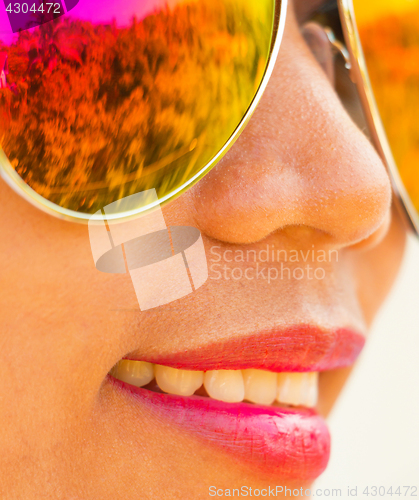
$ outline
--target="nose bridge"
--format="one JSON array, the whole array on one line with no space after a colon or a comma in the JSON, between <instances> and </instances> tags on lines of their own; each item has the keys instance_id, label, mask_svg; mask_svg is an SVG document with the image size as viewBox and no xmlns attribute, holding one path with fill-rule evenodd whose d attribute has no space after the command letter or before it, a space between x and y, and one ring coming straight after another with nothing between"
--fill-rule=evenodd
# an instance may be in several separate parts
<instances>
[{"instance_id":1,"label":"nose bridge","mask_svg":"<svg viewBox=\"0 0 419 500\"><path fill-rule=\"evenodd\" d=\"M273 232L289 226L307 226L329 235L336 246L350 245L368 237L383 224L389 209L391 194L389 179L384 166L370 143L345 112L327 78L296 30L291 27L285 34L282 49L273 74L258 108L239 140L222 161L197 187L195 201L197 217L203 231L213 237L236 243L258 241ZM204 215L207 207L210 211Z\"/></svg>"}]
</instances>

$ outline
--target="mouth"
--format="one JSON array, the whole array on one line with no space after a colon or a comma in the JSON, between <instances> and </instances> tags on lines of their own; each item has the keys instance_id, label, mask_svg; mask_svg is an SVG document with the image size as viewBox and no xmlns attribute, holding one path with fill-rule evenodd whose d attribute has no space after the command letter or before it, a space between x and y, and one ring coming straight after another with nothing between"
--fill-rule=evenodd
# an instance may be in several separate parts
<instances>
[{"instance_id":1,"label":"mouth","mask_svg":"<svg viewBox=\"0 0 419 500\"><path fill-rule=\"evenodd\" d=\"M138 355L128 355L112 368L108 378L116 389L139 401L152 412L169 419L189 433L233 456L235 460L256 468L261 472L288 480L308 481L317 478L326 468L330 451L330 435L326 424L316 410L319 392L318 385L319 372L352 365L362 348L365 340L359 333L346 329L328 331L302 325L282 332L267 332L243 339L214 344L200 349L141 360Z\"/></svg>"}]
</instances>

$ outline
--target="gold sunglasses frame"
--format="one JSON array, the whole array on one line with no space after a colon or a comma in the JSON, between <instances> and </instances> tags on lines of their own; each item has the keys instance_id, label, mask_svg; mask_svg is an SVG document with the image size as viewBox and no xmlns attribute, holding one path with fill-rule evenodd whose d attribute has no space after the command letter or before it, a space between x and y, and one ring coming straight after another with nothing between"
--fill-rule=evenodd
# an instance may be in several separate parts
<instances>
[{"instance_id":1,"label":"gold sunglasses frame","mask_svg":"<svg viewBox=\"0 0 419 500\"><path fill-rule=\"evenodd\" d=\"M413 205L401 179L381 120L369 77L356 22L355 14L352 0L336 0L345 41L349 54L351 66L350 70L351 78L356 85L359 97L373 144L388 170L392 184L395 203L407 225L419 237L419 217ZM265 72L258 90L246 113L234 132L217 155L187 182L155 203L133 210L114 215L110 219L124 219L134 217L140 213L146 211L175 198L183 193L202 178L230 149L248 123L262 96L273 70L280 48L284 31L288 5L288 0L275 0L275 21L272 33L273 42ZM13 190L33 205L47 213L59 218L74 222L85 223L96 218L94 215L77 212L63 208L42 197L26 184L11 166L3 150L0 147L0 175Z\"/></svg>"},{"instance_id":2,"label":"gold sunglasses frame","mask_svg":"<svg viewBox=\"0 0 419 500\"><path fill-rule=\"evenodd\" d=\"M113 215L107 216L108 220L130 219L140 214L179 196L202 178L227 152L232 146L249 121L259 102L267 85L274 68L281 44L285 26L288 4L288 0L275 0L274 25L272 31L272 40L271 49L265 71L260 85L249 107L238 126L223 147L212 160L205 165L202 169L183 185L157 201L140 208ZM69 221L80 223L86 223L90 220L102 220L101 216L77 212L61 207L42 197L28 185L22 179L14 170L4 152L0 146L0 175L11 188L31 204L51 215Z\"/></svg>"},{"instance_id":3,"label":"gold sunglasses frame","mask_svg":"<svg viewBox=\"0 0 419 500\"><path fill-rule=\"evenodd\" d=\"M356 85L359 97L370 134L371 140L388 171L392 182L394 201L408 227L419 237L419 216L404 186L391 150L375 99L369 76L356 21L353 0L337 0L343 32L351 63L351 78Z\"/></svg>"}]
</instances>

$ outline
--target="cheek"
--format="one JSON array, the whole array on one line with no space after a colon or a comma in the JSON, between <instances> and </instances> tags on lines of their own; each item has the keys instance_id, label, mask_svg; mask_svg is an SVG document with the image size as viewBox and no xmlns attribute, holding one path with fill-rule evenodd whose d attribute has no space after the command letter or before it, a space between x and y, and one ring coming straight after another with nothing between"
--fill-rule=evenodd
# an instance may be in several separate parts
<instances>
[{"instance_id":1,"label":"cheek","mask_svg":"<svg viewBox=\"0 0 419 500\"><path fill-rule=\"evenodd\" d=\"M358 295L363 312L368 325L370 325L376 314L390 290L398 273L403 258L406 241L406 236L407 232L403 222L398 213L397 209L393 208L392 217L388 232L382 241L371 250L362 250L354 251L353 259L354 263L354 268L358 286Z\"/></svg>"},{"instance_id":2,"label":"cheek","mask_svg":"<svg viewBox=\"0 0 419 500\"><path fill-rule=\"evenodd\" d=\"M3 326L0 336L4 357L15 361L22 375L25 371L27 380L34 380L36 369L40 377L45 378L45 370L51 370L51 381L60 374L69 384L74 383L75 370L81 374L87 368L99 385L112 361L88 367L91 356L85 356L88 350L99 351L109 340L109 332L123 335L122 325L115 325L115 308L124 304L135 304L135 297L129 277L125 275L110 275L96 271L91 252L87 226L61 221L37 210L0 182L0 197L4 202L1 207L2 235L0 239L0 259L2 263L0 302L0 321ZM75 358L79 360L76 367L70 365ZM26 346L22 353L22 345Z\"/></svg>"}]
</instances>

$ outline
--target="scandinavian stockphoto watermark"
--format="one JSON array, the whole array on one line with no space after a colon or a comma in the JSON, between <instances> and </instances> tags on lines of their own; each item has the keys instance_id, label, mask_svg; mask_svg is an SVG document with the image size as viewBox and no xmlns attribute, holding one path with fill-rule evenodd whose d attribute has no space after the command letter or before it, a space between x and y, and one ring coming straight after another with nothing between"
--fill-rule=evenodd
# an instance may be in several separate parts
<instances>
[{"instance_id":1,"label":"scandinavian stockphoto watermark","mask_svg":"<svg viewBox=\"0 0 419 500\"><path fill-rule=\"evenodd\" d=\"M338 251L311 248L307 250L290 250L280 249L271 244L257 249L227 249L220 246L210 246L208 262L201 233L197 228L189 226L167 226L165 222L156 191L151 189L124 198L110 204L93 214L89 221L89 235L94 264L99 271L106 273L130 273L140 309L143 311L167 304L190 294L199 288L208 280L264 280L269 283L279 280L323 280L326 275L326 266L338 262ZM120 220L116 216L122 213L138 213L139 209L150 206L154 207L133 217Z\"/></svg>"},{"instance_id":2,"label":"scandinavian stockphoto watermark","mask_svg":"<svg viewBox=\"0 0 419 500\"><path fill-rule=\"evenodd\" d=\"M164 305L186 296L201 287L208 279L208 269L204 245L200 231L196 228L188 226L175 226L167 227L158 200L156 191L152 189L129 196L110 204L93 214L89 221L89 237L95 266L100 271L106 273L129 273L131 277L141 311ZM151 205L155 206L133 218L122 221L114 218L116 214L134 212Z\"/></svg>"},{"instance_id":3,"label":"scandinavian stockphoto watermark","mask_svg":"<svg viewBox=\"0 0 419 500\"><path fill-rule=\"evenodd\" d=\"M325 264L330 264L338 262L338 250L331 250L315 249L313 245L309 250L291 250L279 249L273 245L268 245L257 250L253 249L224 249L220 246L211 246L210 251L210 280L264 280L270 283L277 280L323 280L326 276Z\"/></svg>"},{"instance_id":4,"label":"scandinavian stockphoto watermark","mask_svg":"<svg viewBox=\"0 0 419 500\"><path fill-rule=\"evenodd\" d=\"M405 497L418 497L418 486L383 485L379 486L375 485L359 486L348 486L341 488L319 488L289 487L281 485L271 486L263 488L256 488L248 485L244 485L238 488L222 488L215 486L209 486L208 491L209 497L287 497L298 498L296 497L311 498L317 497L324 498L366 498L371 497L392 498L394 494L395 498Z\"/></svg>"},{"instance_id":5,"label":"scandinavian stockphoto watermark","mask_svg":"<svg viewBox=\"0 0 419 500\"><path fill-rule=\"evenodd\" d=\"M210 497L281 497L285 496L294 497L303 497L310 498L313 496L342 497L342 489L336 489L328 490L318 489L314 491L312 489L300 487L301 488L290 488L286 486L279 485L273 486L269 486L265 488L256 488L246 485L244 485L239 488L218 488L215 486L210 486L208 491Z\"/></svg>"}]
</instances>

